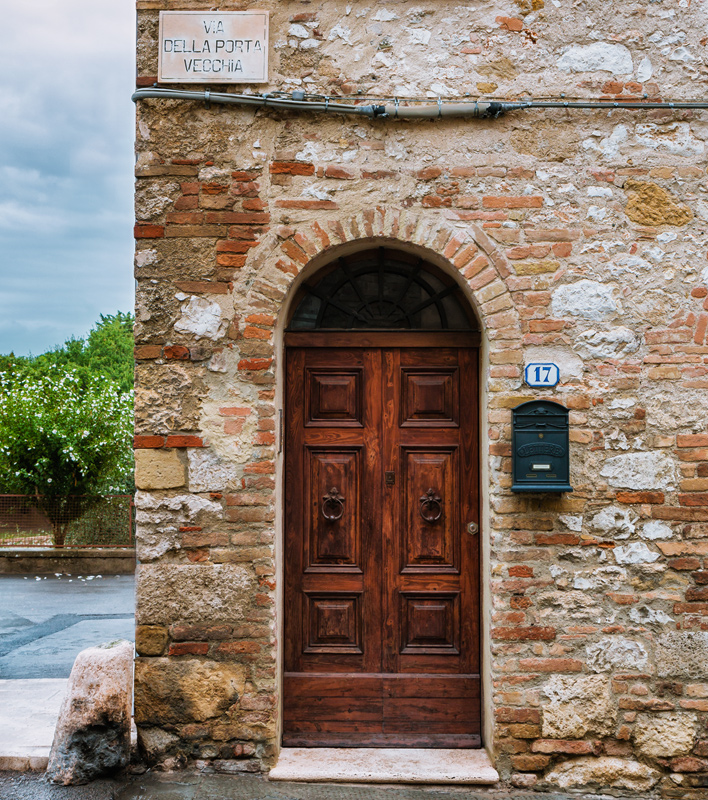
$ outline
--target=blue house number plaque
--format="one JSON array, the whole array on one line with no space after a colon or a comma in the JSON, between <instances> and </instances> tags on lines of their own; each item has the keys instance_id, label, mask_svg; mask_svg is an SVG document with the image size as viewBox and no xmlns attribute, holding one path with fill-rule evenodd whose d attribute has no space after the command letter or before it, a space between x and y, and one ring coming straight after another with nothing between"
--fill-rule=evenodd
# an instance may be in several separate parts
<instances>
[{"instance_id":1,"label":"blue house number plaque","mask_svg":"<svg viewBox=\"0 0 708 800\"><path fill-rule=\"evenodd\" d=\"M525 382L532 387L555 387L559 381L559 369L557 365L553 363L529 363L525 369Z\"/></svg>"}]
</instances>

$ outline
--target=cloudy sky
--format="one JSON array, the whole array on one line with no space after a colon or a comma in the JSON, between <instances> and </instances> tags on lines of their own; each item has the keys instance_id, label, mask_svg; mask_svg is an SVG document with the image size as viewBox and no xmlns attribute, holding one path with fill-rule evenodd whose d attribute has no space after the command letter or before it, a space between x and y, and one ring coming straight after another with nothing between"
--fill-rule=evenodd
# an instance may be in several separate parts
<instances>
[{"instance_id":1,"label":"cloudy sky","mask_svg":"<svg viewBox=\"0 0 708 800\"><path fill-rule=\"evenodd\" d=\"M4 75L0 105L0 353L40 353L72 335L84 336L101 314L133 309L132 248L132 150L134 109L130 97L134 87L134 0L36 0L4 4L0 52L0 73Z\"/></svg>"}]
</instances>

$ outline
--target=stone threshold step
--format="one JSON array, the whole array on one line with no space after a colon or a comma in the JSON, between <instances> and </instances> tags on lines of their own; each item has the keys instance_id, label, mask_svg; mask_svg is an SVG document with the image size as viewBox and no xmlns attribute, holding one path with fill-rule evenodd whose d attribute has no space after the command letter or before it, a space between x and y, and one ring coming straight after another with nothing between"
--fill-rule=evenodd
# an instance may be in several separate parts
<instances>
[{"instance_id":1,"label":"stone threshold step","mask_svg":"<svg viewBox=\"0 0 708 800\"><path fill-rule=\"evenodd\" d=\"M487 785L497 783L500 777L492 764L486 751L482 749L412 749L390 748L282 748L276 766L269 772L269 779L276 781L340 782L428 784L460 784Z\"/></svg>"}]
</instances>

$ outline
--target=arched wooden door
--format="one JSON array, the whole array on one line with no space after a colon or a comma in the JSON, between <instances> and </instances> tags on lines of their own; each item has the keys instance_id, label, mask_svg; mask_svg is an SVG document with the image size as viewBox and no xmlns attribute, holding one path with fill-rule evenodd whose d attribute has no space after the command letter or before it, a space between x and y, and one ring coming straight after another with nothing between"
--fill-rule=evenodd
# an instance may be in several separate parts
<instances>
[{"instance_id":1,"label":"arched wooden door","mask_svg":"<svg viewBox=\"0 0 708 800\"><path fill-rule=\"evenodd\" d=\"M297 330L297 310L286 339L285 652L283 742L286 746L351 746L480 747L479 609L478 394L477 334L470 330L416 330L408 323L392 330ZM378 298L379 310L368 310L370 319L395 306L396 293L386 284L385 269L349 291L362 315L362 301ZM333 301L346 308L341 290L322 293L321 304ZM390 265L392 259L378 251L371 257ZM421 274L421 264L407 264ZM421 290L412 297L420 306ZM447 290L434 287L433 297Z\"/></svg>"}]
</instances>

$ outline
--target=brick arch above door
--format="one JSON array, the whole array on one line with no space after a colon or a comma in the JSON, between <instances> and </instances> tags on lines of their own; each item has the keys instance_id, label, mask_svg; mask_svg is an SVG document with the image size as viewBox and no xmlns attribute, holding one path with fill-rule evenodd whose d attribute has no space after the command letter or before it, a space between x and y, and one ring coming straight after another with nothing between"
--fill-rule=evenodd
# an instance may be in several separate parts
<instances>
[{"instance_id":1,"label":"brick arch above door","mask_svg":"<svg viewBox=\"0 0 708 800\"><path fill-rule=\"evenodd\" d=\"M519 317L512 293L517 277L503 253L479 226L469 222L455 224L441 215L386 206L370 209L352 216L309 219L286 225L274 225L258 245L250 250L244 267L235 284L234 295L246 301L246 310L251 313L265 312L284 322L297 286L305 275L313 273L341 253L382 245L407 248L456 276L489 339L491 353L495 350L495 340L504 339L504 350L510 341L520 341L522 335ZM242 327L248 315L244 313Z\"/></svg>"}]
</instances>

